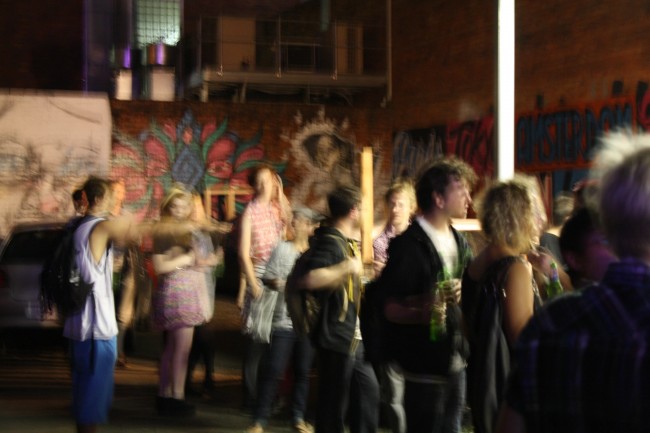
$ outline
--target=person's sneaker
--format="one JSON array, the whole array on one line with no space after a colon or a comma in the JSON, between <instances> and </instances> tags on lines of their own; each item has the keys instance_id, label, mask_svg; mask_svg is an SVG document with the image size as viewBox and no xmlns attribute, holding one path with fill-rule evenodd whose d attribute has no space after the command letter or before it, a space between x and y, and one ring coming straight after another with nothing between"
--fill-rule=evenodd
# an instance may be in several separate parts
<instances>
[{"instance_id":1,"label":"person's sneaker","mask_svg":"<svg viewBox=\"0 0 650 433\"><path fill-rule=\"evenodd\" d=\"M256 423L252 425L245 430L245 433L263 433L264 431L263 427L258 423Z\"/></svg>"},{"instance_id":2,"label":"person's sneaker","mask_svg":"<svg viewBox=\"0 0 650 433\"><path fill-rule=\"evenodd\" d=\"M299 421L293 424L293 428L292 430L296 433L314 433L314 429L312 425L304 421Z\"/></svg>"},{"instance_id":3,"label":"person's sneaker","mask_svg":"<svg viewBox=\"0 0 650 433\"><path fill-rule=\"evenodd\" d=\"M172 398L171 401L171 410L174 415L185 417L189 417L195 415L196 410L195 406L191 404L184 400Z\"/></svg>"},{"instance_id":4,"label":"person's sneaker","mask_svg":"<svg viewBox=\"0 0 650 433\"><path fill-rule=\"evenodd\" d=\"M201 395L201 392L200 392L193 386L191 382L187 381L186 380L185 389L185 394L188 395L193 396L197 396Z\"/></svg>"},{"instance_id":5,"label":"person's sneaker","mask_svg":"<svg viewBox=\"0 0 650 433\"><path fill-rule=\"evenodd\" d=\"M196 410L194 405L188 403L184 400L167 397L157 397L157 405L158 414L162 416L167 416L190 417L194 415Z\"/></svg>"},{"instance_id":6,"label":"person's sneaker","mask_svg":"<svg viewBox=\"0 0 650 433\"><path fill-rule=\"evenodd\" d=\"M156 399L156 409L160 414L164 414L168 411L169 405L169 401L172 399L169 397L157 396Z\"/></svg>"}]
</instances>

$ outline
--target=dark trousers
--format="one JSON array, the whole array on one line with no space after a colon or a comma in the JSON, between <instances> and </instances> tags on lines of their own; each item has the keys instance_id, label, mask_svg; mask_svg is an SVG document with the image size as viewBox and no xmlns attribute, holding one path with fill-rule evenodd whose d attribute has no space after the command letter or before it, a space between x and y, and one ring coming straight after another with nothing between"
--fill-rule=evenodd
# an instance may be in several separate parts
<instances>
[{"instance_id":1,"label":"dark trousers","mask_svg":"<svg viewBox=\"0 0 650 433\"><path fill-rule=\"evenodd\" d=\"M247 346L243 361L242 373L243 395L243 404L244 408L254 408L257 396L258 374L262 360L268 347L268 343L264 343L256 341L249 337L247 337Z\"/></svg>"},{"instance_id":2,"label":"dark trousers","mask_svg":"<svg viewBox=\"0 0 650 433\"><path fill-rule=\"evenodd\" d=\"M460 433L463 409L465 403L466 373L464 369L460 372L449 376L446 382L432 384L413 381L407 378L405 388L404 405L406 416L408 433Z\"/></svg>"},{"instance_id":3,"label":"dark trousers","mask_svg":"<svg viewBox=\"0 0 650 433\"><path fill-rule=\"evenodd\" d=\"M374 370L371 364L365 360L363 344L360 343L355 354L352 369L348 410L348 422L350 433L376 433L378 428L379 418L380 396L380 391L378 379Z\"/></svg>"},{"instance_id":4,"label":"dark trousers","mask_svg":"<svg viewBox=\"0 0 650 433\"><path fill-rule=\"evenodd\" d=\"M213 384L213 380L215 353L216 349L215 344L215 336L213 332L206 323L195 327L194 335L188 361L188 373L186 382L191 384L191 376L194 369L200 360L204 362L205 370L204 385L209 386Z\"/></svg>"},{"instance_id":5,"label":"dark trousers","mask_svg":"<svg viewBox=\"0 0 650 433\"><path fill-rule=\"evenodd\" d=\"M311 343L307 337L298 337L292 329L276 329L272 330L268 359L261 377L256 409L253 421L265 426L271 414L272 404L280 382L284 377L289 362L293 354L293 370L292 421L296 422L304 420L306 410L309 388L309 375L313 359L314 353Z\"/></svg>"},{"instance_id":6,"label":"dark trousers","mask_svg":"<svg viewBox=\"0 0 650 433\"><path fill-rule=\"evenodd\" d=\"M332 351L327 349L319 348L317 352L318 360L318 396L315 429L316 433L344 433L344 419L349 393L353 359L349 354Z\"/></svg>"}]
</instances>

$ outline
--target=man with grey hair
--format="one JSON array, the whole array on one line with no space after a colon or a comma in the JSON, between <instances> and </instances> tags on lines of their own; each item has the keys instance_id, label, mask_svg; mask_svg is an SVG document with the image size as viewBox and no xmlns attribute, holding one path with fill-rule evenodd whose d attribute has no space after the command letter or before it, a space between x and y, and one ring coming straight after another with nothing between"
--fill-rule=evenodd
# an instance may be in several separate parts
<instances>
[{"instance_id":1,"label":"man with grey hair","mask_svg":"<svg viewBox=\"0 0 650 433\"><path fill-rule=\"evenodd\" d=\"M647 349L650 332L650 203L650 135L635 135L629 132L610 133L603 141L605 145L598 158L594 172L601 178L598 204L605 234L621 261L610 264L601 283L557 298L538 312L523 330L513 355L514 362L509 389L499 422L498 432L631 432L646 431L650 422L650 353Z\"/></svg>"}]
</instances>

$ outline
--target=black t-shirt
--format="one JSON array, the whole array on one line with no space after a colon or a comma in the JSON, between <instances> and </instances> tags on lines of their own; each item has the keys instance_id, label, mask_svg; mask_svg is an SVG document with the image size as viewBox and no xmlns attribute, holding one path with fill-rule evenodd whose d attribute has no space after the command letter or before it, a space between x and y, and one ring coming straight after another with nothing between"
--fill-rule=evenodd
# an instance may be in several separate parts
<instances>
[{"instance_id":1,"label":"black t-shirt","mask_svg":"<svg viewBox=\"0 0 650 433\"><path fill-rule=\"evenodd\" d=\"M312 337L317 347L343 353L350 353L354 336L357 319L357 306L360 294L360 284L357 278L353 278L353 296L348 293L348 282L328 290L318 290L322 308L320 321ZM352 253L348 240L337 229L330 227L320 227L310 241L310 248L306 253L305 272L338 264L347 259Z\"/></svg>"}]
</instances>

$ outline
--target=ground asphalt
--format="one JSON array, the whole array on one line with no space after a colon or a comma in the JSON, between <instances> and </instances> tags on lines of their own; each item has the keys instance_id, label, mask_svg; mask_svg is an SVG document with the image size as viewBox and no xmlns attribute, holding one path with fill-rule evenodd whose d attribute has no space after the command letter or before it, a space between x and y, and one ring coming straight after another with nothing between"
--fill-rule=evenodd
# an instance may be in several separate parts
<instances>
[{"instance_id":1,"label":"ground asphalt","mask_svg":"<svg viewBox=\"0 0 650 433\"><path fill-rule=\"evenodd\" d=\"M242 408L241 364L244 342L240 329L239 313L230 295L217 296L214 318L209 325L217 347L215 363L215 388L208 391L202 389L204 370L200 364L192 376L192 388L186 399L196 405L196 415L191 418L177 418L159 415L155 409L158 375L157 364L162 344L162 335L150 329L140 329L136 332L126 368L115 368L115 393L109 423L99 427L98 433L243 433L250 424L250 413ZM71 391L69 365L66 354L65 341L61 336L61 330L0 330L0 433L70 433L76 430L70 411ZM288 409L278 408L265 431L271 433L292 433ZM315 371L312 375L307 419L313 421L317 377ZM467 418L462 433L472 433ZM382 427L378 433L387 433L388 429Z\"/></svg>"},{"instance_id":2,"label":"ground asphalt","mask_svg":"<svg viewBox=\"0 0 650 433\"><path fill-rule=\"evenodd\" d=\"M196 405L197 413L193 418L177 418L158 415L155 408L158 375L157 361L161 345L161 334L148 330L136 332L133 347L126 368L115 369L115 395L109 423L98 428L99 433L165 433L169 432L216 433L244 432L250 421L250 413L241 409L241 356L243 352L243 340L240 334L238 313L230 297L217 298L214 320L210 323L218 350L215 362L215 388L209 391L202 390L203 369L200 365L193 374L192 391L187 400ZM0 333L0 433L74 433L74 423L70 414L70 380L69 367L60 331L35 331L11 330ZM288 416L281 410L272 419L266 431L281 433L292 432Z\"/></svg>"}]
</instances>

